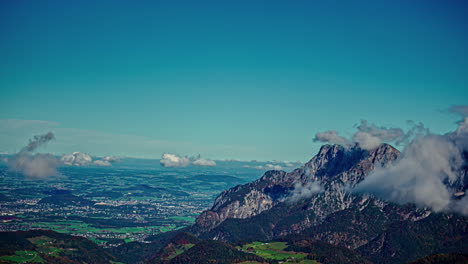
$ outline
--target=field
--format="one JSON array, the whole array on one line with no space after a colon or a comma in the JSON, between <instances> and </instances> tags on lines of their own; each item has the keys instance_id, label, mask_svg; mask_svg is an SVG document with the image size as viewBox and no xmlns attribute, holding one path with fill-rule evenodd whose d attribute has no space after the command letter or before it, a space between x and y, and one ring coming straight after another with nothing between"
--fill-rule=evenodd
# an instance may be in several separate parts
<instances>
[{"instance_id":1,"label":"field","mask_svg":"<svg viewBox=\"0 0 468 264\"><path fill-rule=\"evenodd\" d=\"M41 258L37 252L33 251L17 251L16 250L15 255L9 256L4 256L0 257L0 262L1 260L19 263L44 263L43 259Z\"/></svg>"},{"instance_id":2,"label":"field","mask_svg":"<svg viewBox=\"0 0 468 264\"><path fill-rule=\"evenodd\" d=\"M285 261L285 263L292 263L313 264L317 264L317 262L313 260L309 260L305 259L307 255L306 253L289 251L284 251L288 246L286 242L272 242L268 243L258 242L254 242L249 244L243 245L242 247L238 247L241 251L252 253L265 259L268 259L281 261Z\"/></svg>"}]
</instances>

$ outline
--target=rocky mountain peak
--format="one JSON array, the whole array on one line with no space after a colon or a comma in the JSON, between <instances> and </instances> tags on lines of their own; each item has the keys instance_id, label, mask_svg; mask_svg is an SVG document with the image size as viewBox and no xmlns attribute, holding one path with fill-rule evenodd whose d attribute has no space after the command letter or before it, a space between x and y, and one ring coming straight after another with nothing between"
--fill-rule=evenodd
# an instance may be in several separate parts
<instances>
[{"instance_id":1,"label":"rocky mountain peak","mask_svg":"<svg viewBox=\"0 0 468 264\"><path fill-rule=\"evenodd\" d=\"M308 180L303 177L303 182L311 181L328 182L339 180L346 182L352 185L356 184L376 166L386 166L398 158L400 152L393 147L387 144L380 144L377 148L370 150L363 149L356 145L352 147L345 147L338 145L326 145L322 146L318 154L305 164L304 169L306 175L309 175Z\"/></svg>"},{"instance_id":2,"label":"rocky mountain peak","mask_svg":"<svg viewBox=\"0 0 468 264\"><path fill-rule=\"evenodd\" d=\"M355 146L347 148L339 145L325 145L321 147L317 155L303 166L288 173L283 171L267 171L260 179L247 184L234 187L220 194L211 209L201 214L196 223L203 231L210 230L229 218L236 218L243 219L255 216L283 202L284 200L298 184L306 185L311 182L316 182L324 187L324 192L318 195L314 203L321 206L325 206L326 210L317 211L317 215L324 216L334 211L349 207L353 202L343 187L347 185L353 186L362 180L376 166L385 166L395 160L400 152L388 144L382 144L373 150L365 150Z\"/></svg>"}]
</instances>

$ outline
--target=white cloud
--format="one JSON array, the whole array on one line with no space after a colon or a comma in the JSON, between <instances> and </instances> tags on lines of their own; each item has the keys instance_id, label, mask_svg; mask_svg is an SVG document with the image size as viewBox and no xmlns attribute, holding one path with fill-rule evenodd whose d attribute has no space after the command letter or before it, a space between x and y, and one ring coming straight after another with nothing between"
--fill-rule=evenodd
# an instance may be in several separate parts
<instances>
[{"instance_id":1,"label":"white cloud","mask_svg":"<svg viewBox=\"0 0 468 264\"><path fill-rule=\"evenodd\" d=\"M216 162L211 160L203 159L198 159L194 161L193 160L192 164L198 166L216 166Z\"/></svg>"},{"instance_id":2,"label":"white cloud","mask_svg":"<svg viewBox=\"0 0 468 264\"><path fill-rule=\"evenodd\" d=\"M106 156L102 158L103 159L93 161L93 164L97 166L112 166L113 163L118 162L119 162L119 159L115 157L110 156Z\"/></svg>"},{"instance_id":3,"label":"white cloud","mask_svg":"<svg viewBox=\"0 0 468 264\"><path fill-rule=\"evenodd\" d=\"M19 150L18 146L22 146L23 142L35 134L42 134L47 132L53 130L57 138L53 145L47 146L50 153L69 153L74 150L78 149L82 152L102 156L112 152L114 155L141 158L154 158L159 157L164 153L195 153L200 152L210 156L231 155L234 157L248 156L252 157L257 155L258 151L254 146L244 145L202 144L196 142L184 141L174 141L160 140L142 136L134 135L109 133L101 131L89 130L63 127L61 124L54 122L35 120L0 119L0 136L4 139L0 141L0 149L12 153L17 153Z\"/></svg>"},{"instance_id":4,"label":"white cloud","mask_svg":"<svg viewBox=\"0 0 468 264\"><path fill-rule=\"evenodd\" d=\"M112 166L111 162L104 160L95 160L93 163L94 165L99 166Z\"/></svg>"},{"instance_id":5,"label":"white cloud","mask_svg":"<svg viewBox=\"0 0 468 264\"><path fill-rule=\"evenodd\" d=\"M275 164L266 164L265 167L267 170L283 170L283 167L281 165Z\"/></svg>"},{"instance_id":6,"label":"white cloud","mask_svg":"<svg viewBox=\"0 0 468 264\"><path fill-rule=\"evenodd\" d=\"M190 163L190 159L186 157L182 157L176 154L164 153L161 158L160 163L163 167L185 167L189 165Z\"/></svg>"},{"instance_id":7,"label":"white cloud","mask_svg":"<svg viewBox=\"0 0 468 264\"><path fill-rule=\"evenodd\" d=\"M57 168L60 163L57 158L49 154L33 154L35 155L18 154L8 161L9 167L12 171L19 172L30 178L43 179L47 178L51 176L55 176L59 175Z\"/></svg>"},{"instance_id":8,"label":"white cloud","mask_svg":"<svg viewBox=\"0 0 468 264\"><path fill-rule=\"evenodd\" d=\"M66 165L73 166L86 166L91 164L92 162L93 161L91 156L87 154L79 152L73 152L73 153L65 155L64 154L61 158L62 163Z\"/></svg>"},{"instance_id":9,"label":"white cloud","mask_svg":"<svg viewBox=\"0 0 468 264\"><path fill-rule=\"evenodd\" d=\"M59 175L57 168L60 163L57 158L52 155L48 154L32 154L36 149L46 144L50 141L54 139L54 134L51 132L49 132L41 135L37 135L30 139L28 144L24 147L17 153L10 158L6 160L8 166L10 170L24 174L27 177L39 179L43 179L51 176L55 176Z\"/></svg>"},{"instance_id":10,"label":"white cloud","mask_svg":"<svg viewBox=\"0 0 468 264\"><path fill-rule=\"evenodd\" d=\"M102 160L110 162L110 163L119 162L119 158L110 156L106 156L102 158Z\"/></svg>"},{"instance_id":11,"label":"white cloud","mask_svg":"<svg viewBox=\"0 0 468 264\"><path fill-rule=\"evenodd\" d=\"M437 212L442 211L450 211L468 215L468 198L455 199L455 192L466 192L458 183L463 183L464 178L463 166L465 162L463 152L467 151L468 143L468 119L465 118L464 122L460 123L458 129L454 132L443 135L428 135L414 139L405 149L400 157L392 166L376 169L360 183L356 187L354 191L370 193L387 200L401 204L412 203L419 207L427 207Z\"/></svg>"},{"instance_id":12,"label":"white cloud","mask_svg":"<svg viewBox=\"0 0 468 264\"><path fill-rule=\"evenodd\" d=\"M338 144L343 146L347 146L351 144L351 142L347 139L341 136L339 136L337 131L335 130L328 130L330 131L320 132L322 133L317 133L314 138L314 142L328 142L331 144Z\"/></svg>"},{"instance_id":13,"label":"white cloud","mask_svg":"<svg viewBox=\"0 0 468 264\"><path fill-rule=\"evenodd\" d=\"M357 130L350 139L340 136L337 131L331 130L316 134L314 138L314 142L327 142L331 144L337 144L347 148L352 146L357 143L361 148L369 150L377 147L382 143L395 143L396 145L407 144L412 138L427 134L430 132L422 123L415 123L409 120L407 124L411 126L406 133L401 128L378 126L374 124L370 124L365 120L361 120L360 124L356 126Z\"/></svg>"},{"instance_id":14,"label":"white cloud","mask_svg":"<svg viewBox=\"0 0 468 264\"><path fill-rule=\"evenodd\" d=\"M272 164L268 163L269 164L261 165L252 166L250 165L243 165L243 168L251 168L259 170L283 170L283 167L280 165L276 164Z\"/></svg>"}]
</instances>

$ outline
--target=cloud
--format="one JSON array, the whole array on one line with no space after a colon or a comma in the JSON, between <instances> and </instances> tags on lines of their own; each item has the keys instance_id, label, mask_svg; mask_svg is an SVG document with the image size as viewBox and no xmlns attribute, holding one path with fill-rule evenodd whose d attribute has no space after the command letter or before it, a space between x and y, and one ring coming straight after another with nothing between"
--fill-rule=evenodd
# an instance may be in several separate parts
<instances>
[{"instance_id":1,"label":"cloud","mask_svg":"<svg viewBox=\"0 0 468 264\"><path fill-rule=\"evenodd\" d=\"M29 144L23 148L20 152L32 152L36 150L39 147L54 139L54 134L51 132L49 132L43 135L37 135L32 138L34 139L30 139Z\"/></svg>"},{"instance_id":2,"label":"cloud","mask_svg":"<svg viewBox=\"0 0 468 264\"><path fill-rule=\"evenodd\" d=\"M347 146L351 144L351 142L347 139L341 136L339 136L337 131L335 130L331 130L327 131L319 133L316 134L313 140L315 142L328 142L332 144L337 144L345 146Z\"/></svg>"},{"instance_id":3,"label":"cloud","mask_svg":"<svg viewBox=\"0 0 468 264\"><path fill-rule=\"evenodd\" d=\"M283 170L283 167L281 165L275 164L267 164L263 165L256 165L258 166L245 165L242 167L247 168L253 168L259 170Z\"/></svg>"},{"instance_id":4,"label":"cloud","mask_svg":"<svg viewBox=\"0 0 468 264\"><path fill-rule=\"evenodd\" d=\"M208 159L202 159L199 154L197 157L184 157L174 154L166 153L162 155L160 162L160 164L164 167L186 167L190 165L199 166L217 166L216 162Z\"/></svg>"},{"instance_id":5,"label":"cloud","mask_svg":"<svg viewBox=\"0 0 468 264\"><path fill-rule=\"evenodd\" d=\"M69 153L73 150L79 150L85 153L92 153L95 155L104 156L110 153L120 156L129 156L137 158L159 158L164 153L192 153L201 152L208 156L213 156L228 155L235 158L244 157L250 159L257 155L259 149L251 145L239 144L236 145L200 143L188 141L173 141L161 140L149 137L135 135L111 133L103 131L89 130L66 127L59 123L47 121L36 120L0 119L0 134L2 138L0 142L0 150L7 151L11 153L15 153L19 150L18 146L22 146L24 142L24 138L29 138L31 135L42 134L52 130L57 138L53 145L48 146L50 153Z\"/></svg>"},{"instance_id":6,"label":"cloud","mask_svg":"<svg viewBox=\"0 0 468 264\"><path fill-rule=\"evenodd\" d=\"M288 197L284 200L285 202L294 203L307 198L311 197L315 194L319 193L323 191L323 187L317 183L315 182L311 182L304 184L298 182L294 184L294 189L290 192Z\"/></svg>"},{"instance_id":7,"label":"cloud","mask_svg":"<svg viewBox=\"0 0 468 264\"><path fill-rule=\"evenodd\" d=\"M449 110L450 111L457 114L461 115L463 117L468 117L468 106L466 105L457 105L450 107Z\"/></svg>"},{"instance_id":8,"label":"cloud","mask_svg":"<svg viewBox=\"0 0 468 264\"><path fill-rule=\"evenodd\" d=\"M216 162L211 160L205 159L203 159L199 158L201 159L197 159L191 163L194 165L199 166L216 166Z\"/></svg>"},{"instance_id":9,"label":"cloud","mask_svg":"<svg viewBox=\"0 0 468 264\"><path fill-rule=\"evenodd\" d=\"M265 169L270 170L283 170L283 167L281 165L275 164L266 164L265 167Z\"/></svg>"},{"instance_id":10,"label":"cloud","mask_svg":"<svg viewBox=\"0 0 468 264\"><path fill-rule=\"evenodd\" d=\"M95 160L93 163L94 165L99 166L112 166L112 163L108 161L104 160Z\"/></svg>"},{"instance_id":11,"label":"cloud","mask_svg":"<svg viewBox=\"0 0 468 264\"><path fill-rule=\"evenodd\" d=\"M7 164L10 170L21 173L27 177L39 179L43 179L51 176L55 176L59 175L57 168L60 163L58 159L52 155L48 154L32 154L36 149L44 145L50 141L54 139L54 135L51 131L47 133L42 135L37 135L32 138L26 146L22 148L19 152L7 160Z\"/></svg>"},{"instance_id":12,"label":"cloud","mask_svg":"<svg viewBox=\"0 0 468 264\"><path fill-rule=\"evenodd\" d=\"M56 169L60 163L58 159L52 155L47 154L22 155L24 154L15 156L8 164L11 170L17 172L19 172L30 178L44 179L50 176L55 176L59 175Z\"/></svg>"},{"instance_id":13,"label":"cloud","mask_svg":"<svg viewBox=\"0 0 468 264\"><path fill-rule=\"evenodd\" d=\"M185 167L189 165L190 163L190 159L186 157L182 157L176 154L164 153L161 158L160 163L163 167Z\"/></svg>"},{"instance_id":14,"label":"cloud","mask_svg":"<svg viewBox=\"0 0 468 264\"><path fill-rule=\"evenodd\" d=\"M87 154L79 152L73 152L73 153L61 156L61 162L66 165L73 166L85 166L90 165L93 161L91 156Z\"/></svg>"},{"instance_id":15,"label":"cloud","mask_svg":"<svg viewBox=\"0 0 468 264\"><path fill-rule=\"evenodd\" d=\"M461 198L455 198L455 192L466 192L465 166L467 161L465 156L468 150L468 117L463 120L459 125L456 131L441 135L429 134L416 137L407 145L399 158L392 166L376 169L372 172L360 183L355 187L354 192L361 192L370 193L387 200L401 204L412 203L419 207L430 208L434 211L454 212L468 215L468 194Z\"/></svg>"},{"instance_id":16,"label":"cloud","mask_svg":"<svg viewBox=\"0 0 468 264\"><path fill-rule=\"evenodd\" d=\"M119 162L120 160L119 158L110 156L106 156L102 158L102 160L107 161L111 163Z\"/></svg>"},{"instance_id":17,"label":"cloud","mask_svg":"<svg viewBox=\"0 0 468 264\"><path fill-rule=\"evenodd\" d=\"M421 123L415 123L411 121L408 121L408 125L410 125L410 129L406 132L401 128L378 126L374 124L370 124L365 120L361 120L360 124L356 126L357 131L352 135L351 139L348 139L339 135L337 131L333 130L317 133L314 138L314 142L327 142L331 144L338 144L346 147L350 147L357 143L361 148L370 150L377 147L384 142L390 143L394 142L396 145L400 145L408 143L413 138L420 135L428 134L429 130Z\"/></svg>"},{"instance_id":18,"label":"cloud","mask_svg":"<svg viewBox=\"0 0 468 264\"><path fill-rule=\"evenodd\" d=\"M97 166L112 166L112 164L119 161L119 159L115 157L107 156L106 156L102 158L103 159L93 161L93 164Z\"/></svg>"}]
</instances>

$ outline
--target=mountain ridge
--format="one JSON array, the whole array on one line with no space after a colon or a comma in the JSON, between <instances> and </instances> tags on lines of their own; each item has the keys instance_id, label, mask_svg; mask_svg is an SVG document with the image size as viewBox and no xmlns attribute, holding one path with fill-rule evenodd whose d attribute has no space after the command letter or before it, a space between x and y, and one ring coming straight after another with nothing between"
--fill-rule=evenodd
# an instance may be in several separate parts
<instances>
[{"instance_id":1,"label":"mountain ridge","mask_svg":"<svg viewBox=\"0 0 468 264\"><path fill-rule=\"evenodd\" d=\"M233 243L239 243L249 241L266 241L278 239L290 235L306 234L309 238L358 251L378 263L404 263L426 255L437 253L449 253L454 250L461 253L468 253L468 218L450 213L437 213L425 208L418 208L410 203L401 205L386 201L369 194L350 192L354 187L362 181L376 168L391 166L400 156L400 151L387 144L381 144L375 149L365 150L355 146L346 148L338 145L324 145L314 157L302 166L288 173L284 171L268 171L258 180L223 191L216 199L211 209L203 212L188 230L203 239L210 239ZM408 239L416 243L413 247L418 250L418 254L403 250ZM406 232L396 232L399 228L403 230L419 229L422 233ZM295 194L301 199L291 201Z\"/></svg>"},{"instance_id":2,"label":"mountain ridge","mask_svg":"<svg viewBox=\"0 0 468 264\"><path fill-rule=\"evenodd\" d=\"M255 216L275 206L286 198L298 183L305 185L312 182L316 182L323 186L325 201L338 200L339 204L333 206L327 205L327 209L319 214L323 217L339 209L346 209L352 201L346 193L345 187L353 186L362 180L376 166L384 166L393 161L399 156L399 151L387 144L382 144L376 149L369 151L355 147L348 149L338 145L323 145L318 154L303 166L288 173L284 171L267 171L259 180L243 185L239 185L221 193L216 199L211 209L204 212L197 218L196 225L204 232L209 231L227 219L232 218L244 219Z\"/></svg>"}]
</instances>

